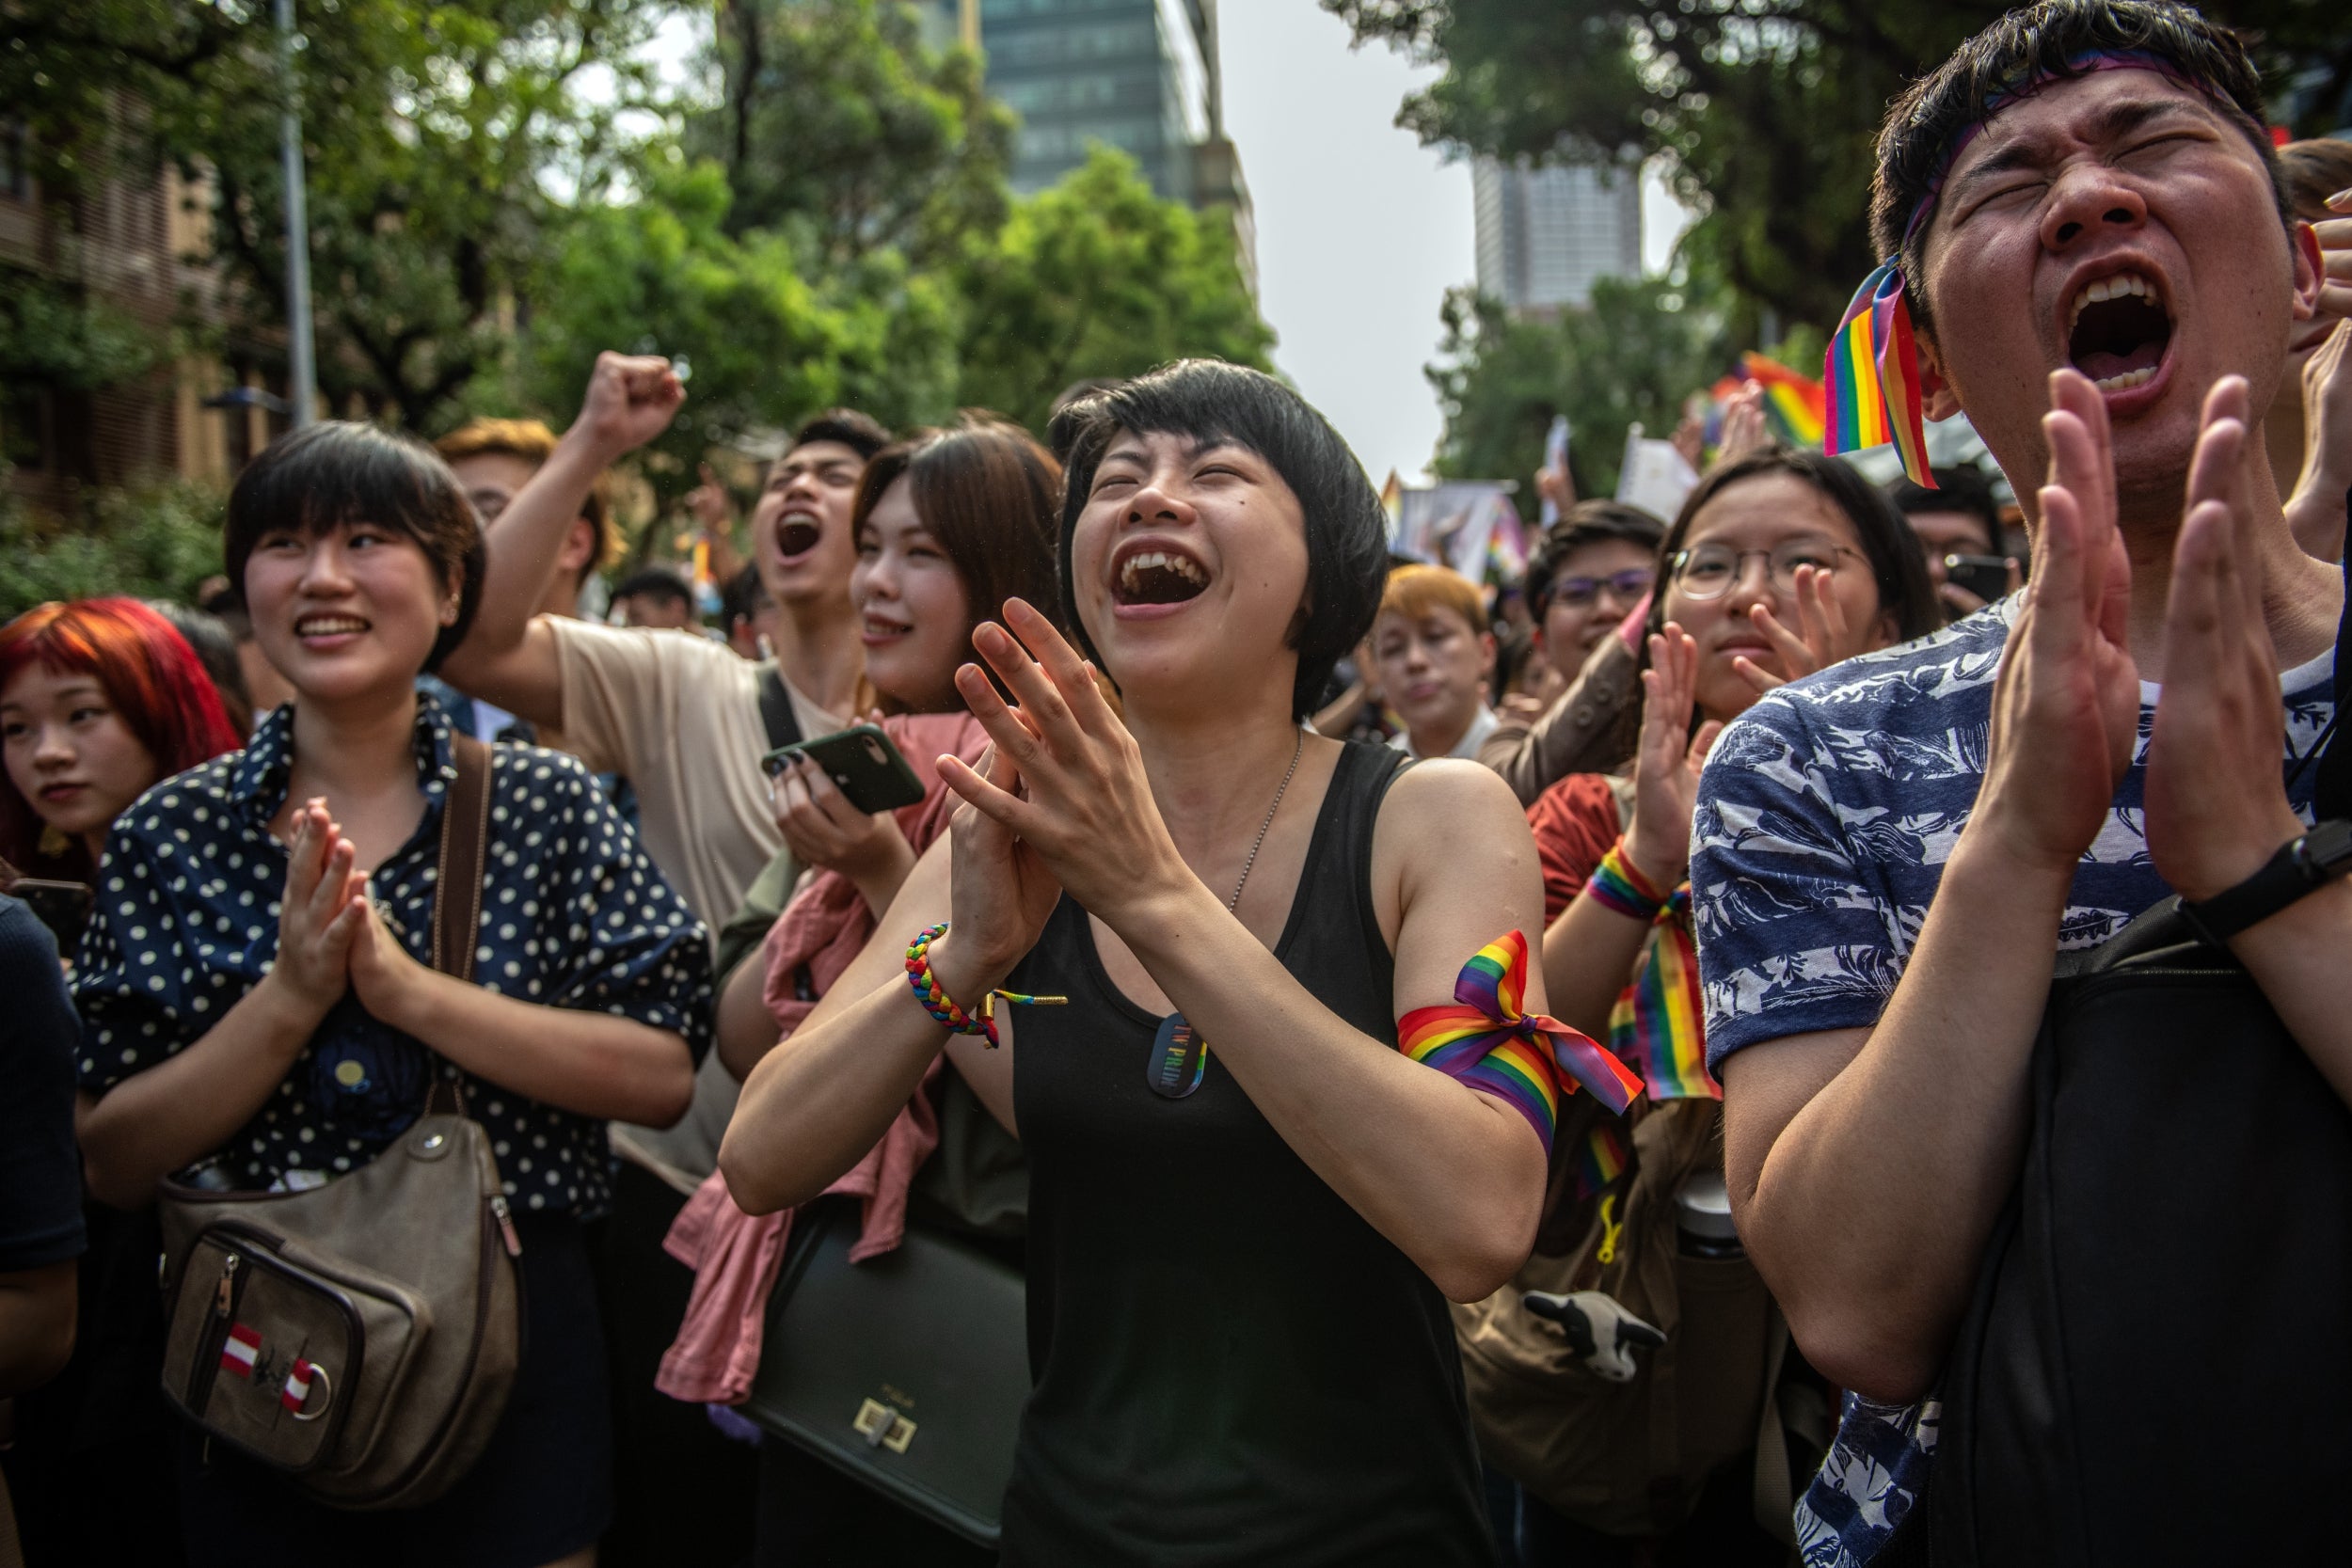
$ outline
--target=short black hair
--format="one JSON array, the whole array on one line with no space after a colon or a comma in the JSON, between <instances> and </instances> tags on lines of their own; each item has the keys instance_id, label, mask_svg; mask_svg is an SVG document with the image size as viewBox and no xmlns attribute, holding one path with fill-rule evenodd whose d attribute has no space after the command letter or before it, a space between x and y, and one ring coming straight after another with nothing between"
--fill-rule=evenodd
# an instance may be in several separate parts
<instances>
[{"instance_id":1,"label":"short black hair","mask_svg":"<svg viewBox=\"0 0 2352 1568\"><path fill-rule=\"evenodd\" d=\"M436 640L422 668L431 673L463 641L479 606L487 562L482 531L473 508L447 463L429 446L411 436L358 421L327 420L273 440L240 474L229 496L222 533L228 579L242 607L246 572L252 550L264 531L283 528L312 535L362 520L400 531L416 541L445 581L455 580L459 594L457 617Z\"/></svg>"},{"instance_id":2,"label":"short black hair","mask_svg":"<svg viewBox=\"0 0 2352 1568\"><path fill-rule=\"evenodd\" d=\"M1817 451L1770 447L1712 470L1690 494L1661 543L1659 556L1661 591L1654 597L1646 629L1653 634L1664 628L1667 576L1698 514L1723 491L1744 481L1771 473L1788 473L1818 490L1849 518L1873 574L1882 612L1894 616L1899 641L1911 641L1941 628L1945 621L1926 572L1923 553L1908 526L1885 495L1844 460ZM1640 659L1647 663L1646 641Z\"/></svg>"},{"instance_id":3,"label":"short black hair","mask_svg":"<svg viewBox=\"0 0 2352 1568\"><path fill-rule=\"evenodd\" d=\"M661 602L683 603L691 608L695 599L692 589L683 577L675 570L660 566L646 566L628 576L612 589L611 598L614 602L632 597L644 596Z\"/></svg>"},{"instance_id":4,"label":"short black hair","mask_svg":"<svg viewBox=\"0 0 2352 1568\"><path fill-rule=\"evenodd\" d=\"M1072 540L1104 453L1120 432L1171 435L1198 441L1225 440L1249 450L1270 464L1296 496L1302 510L1308 562L1307 600L1289 638L1298 656L1292 707L1296 719L1310 714L1338 662L1366 636L1377 612L1388 573L1387 525L1378 498L1358 460L1330 424L1292 388L1263 372L1209 359L1184 359L1162 367L1062 408L1051 422L1052 446L1066 474L1059 533L1058 577L1065 620L1084 653L1098 658L1077 613L1071 554Z\"/></svg>"},{"instance_id":5,"label":"short black hair","mask_svg":"<svg viewBox=\"0 0 2352 1568\"><path fill-rule=\"evenodd\" d=\"M1931 471L1937 487L1930 490L1900 476L1887 486L1888 499L1903 516L1928 513L1968 513L1983 522L1991 554L2002 554L2002 529L2000 509L1987 476L1974 465L1933 467Z\"/></svg>"},{"instance_id":6,"label":"short black hair","mask_svg":"<svg viewBox=\"0 0 2352 1568\"><path fill-rule=\"evenodd\" d=\"M170 622L185 640L211 678L238 735L250 735L252 728L252 700L238 652L238 638L228 621L211 611L170 599L146 599L147 606Z\"/></svg>"},{"instance_id":7,"label":"short black hair","mask_svg":"<svg viewBox=\"0 0 2352 1568\"><path fill-rule=\"evenodd\" d=\"M1880 257L1899 258L1907 277L1919 281L1925 224L1909 233L1915 212L1936 193L1963 137L2009 100L2038 82L2073 79L2088 73L2091 55L2136 52L2152 56L2204 93L2244 135L2270 173L2283 221L2287 209L2275 150L2268 136L2261 77L2237 36L2192 8L2165 0L2042 0L2009 12L1960 45L1950 57L1893 102L1882 125L1869 215L1873 244ZM1931 325L1924 289L1914 286L1906 294L1912 314L1923 330Z\"/></svg>"},{"instance_id":8,"label":"short black hair","mask_svg":"<svg viewBox=\"0 0 2352 1568\"><path fill-rule=\"evenodd\" d=\"M1521 587L1532 612L1540 617L1548 606L1551 586L1567 559L1592 545L1624 541L1654 553L1667 530L1664 522L1645 509L1614 499L1593 499L1574 503L1549 531L1528 562Z\"/></svg>"},{"instance_id":9,"label":"short black hair","mask_svg":"<svg viewBox=\"0 0 2352 1568\"><path fill-rule=\"evenodd\" d=\"M853 409L839 407L825 410L804 420L793 433L787 451L818 441L837 443L855 451L862 460L869 460L890 443L892 438L887 429L872 417Z\"/></svg>"}]
</instances>

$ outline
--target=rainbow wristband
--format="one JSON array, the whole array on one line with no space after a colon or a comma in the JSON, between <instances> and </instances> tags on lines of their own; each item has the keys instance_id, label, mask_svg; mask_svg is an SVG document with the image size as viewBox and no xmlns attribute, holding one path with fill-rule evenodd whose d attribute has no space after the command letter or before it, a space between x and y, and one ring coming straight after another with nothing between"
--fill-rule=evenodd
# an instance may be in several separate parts
<instances>
[{"instance_id":1,"label":"rainbow wristband","mask_svg":"<svg viewBox=\"0 0 2352 1568\"><path fill-rule=\"evenodd\" d=\"M995 1000L1028 1006L1066 1006L1067 997L1025 994L996 989L984 995L977 1014L966 1011L947 997L931 972L927 954L931 943L949 930L950 922L942 921L919 932L906 951L905 969L914 993L927 1014L952 1032L983 1038L988 1048L994 1049L1001 1045L993 1016Z\"/></svg>"},{"instance_id":2,"label":"rainbow wristband","mask_svg":"<svg viewBox=\"0 0 2352 1568\"><path fill-rule=\"evenodd\" d=\"M1670 893L1661 891L1634 865L1625 852L1622 835L1606 852L1586 881L1585 890L1598 904L1625 916L1645 922L1652 921L1670 899Z\"/></svg>"}]
</instances>

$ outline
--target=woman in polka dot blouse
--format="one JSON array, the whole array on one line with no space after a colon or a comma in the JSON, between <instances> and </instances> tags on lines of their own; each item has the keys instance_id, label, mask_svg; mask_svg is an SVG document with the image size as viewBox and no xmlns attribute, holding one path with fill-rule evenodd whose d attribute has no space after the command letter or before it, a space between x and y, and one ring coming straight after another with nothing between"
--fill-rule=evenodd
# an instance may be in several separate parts
<instances>
[{"instance_id":1,"label":"woman in polka dot blouse","mask_svg":"<svg viewBox=\"0 0 2352 1568\"><path fill-rule=\"evenodd\" d=\"M708 1034L708 941L575 759L530 747L493 747L490 830L473 986L428 968L441 813L453 772L451 722L414 680L463 635L482 577L478 524L449 469L422 445L358 424L326 423L279 440L244 472L230 499L225 545L231 579L242 583L262 648L297 691L244 749L160 784L118 817L99 875L99 901L75 989L85 1021L83 1146L92 1192L124 1208L150 1202L157 1179L195 1164L236 1189L300 1189L366 1164L416 1117L436 1074L463 1081L470 1112L486 1127L522 1231L525 1359L500 1429L475 1469L436 1503L394 1513L335 1513L222 1448L183 1443L182 1505L192 1563L417 1561L516 1568L590 1560L610 1512L610 1427L602 1337L581 1227L608 1200L607 1119L663 1125L682 1115Z\"/></svg>"}]
</instances>

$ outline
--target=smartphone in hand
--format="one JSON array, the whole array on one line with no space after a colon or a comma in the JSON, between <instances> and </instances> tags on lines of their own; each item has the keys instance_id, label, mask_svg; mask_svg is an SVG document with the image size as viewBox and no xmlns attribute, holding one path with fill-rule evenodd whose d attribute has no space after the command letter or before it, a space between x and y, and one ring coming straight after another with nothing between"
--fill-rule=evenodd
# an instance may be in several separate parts
<instances>
[{"instance_id":1,"label":"smartphone in hand","mask_svg":"<svg viewBox=\"0 0 2352 1568\"><path fill-rule=\"evenodd\" d=\"M769 752L762 759L762 768L771 779L803 755L821 767L855 810L870 815L919 803L926 793L923 785L884 731L869 722Z\"/></svg>"}]
</instances>

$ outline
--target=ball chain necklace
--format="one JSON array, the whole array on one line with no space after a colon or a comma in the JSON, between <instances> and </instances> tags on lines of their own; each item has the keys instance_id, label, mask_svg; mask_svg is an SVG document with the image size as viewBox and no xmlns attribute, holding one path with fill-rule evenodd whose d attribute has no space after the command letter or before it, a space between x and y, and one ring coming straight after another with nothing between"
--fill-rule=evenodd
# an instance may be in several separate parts
<instances>
[{"instance_id":1,"label":"ball chain necklace","mask_svg":"<svg viewBox=\"0 0 2352 1568\"><path fill-rule=\"evenodd\" d=\"M1203 1081L1207 1057L1206 1041L1178 1011L1161 1021L1147 1065L1147 1082L1152 1090L1165 1099L1179 1100L1193 1094ZM1259 830L1227 907L1229 914L1237 913L1238 903L1303 753L1304 728L1299 729L1295 744L1294 753Z\"/></svg>"}]
</instances>

